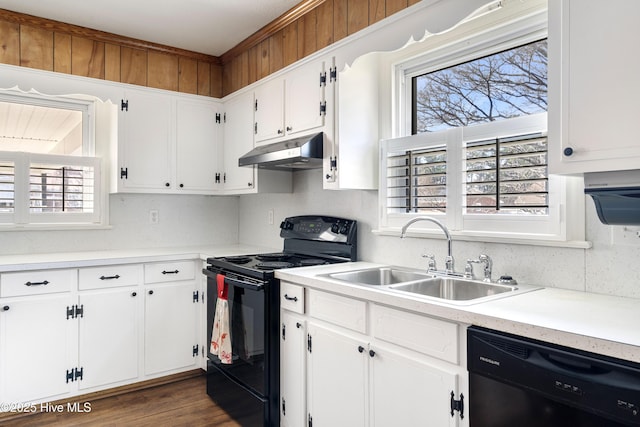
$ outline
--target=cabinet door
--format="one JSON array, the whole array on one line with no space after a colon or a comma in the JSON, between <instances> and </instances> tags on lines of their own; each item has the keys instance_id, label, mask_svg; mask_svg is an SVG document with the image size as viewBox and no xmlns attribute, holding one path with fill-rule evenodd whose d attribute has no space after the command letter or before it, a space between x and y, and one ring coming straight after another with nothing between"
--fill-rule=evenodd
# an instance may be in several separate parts
<instances>
[{"instance_id":1,"label":"cabinet door","mask_svg":"<svg viewBox=\"0 0 640 427\"><path fill-rule=\"evenodd\" d=\"M437 367L419 359L406 356L397 351L393 351L388 347L382 347L372 346L373 356L370 356L371 426L383 427L395 425L405 427L430 425L442 427L446 426L453 427L458 425L459 416L457 412L451 417L450 403L451 391L458 397L457 388L458 375L454 370Z\"/></svg>"},{"instance_id":2,"label":"cabinet door","mask_svg":"<svg viewBox=\"0 0 640 427\"><path fill-rule=\"evenodd\" d=\"M249 92L234 98L225 103L224 138L224 171L223 178L225 190L246 190L254 188L255 184L255 166L249 167L242 167L238 166L238 159L253 148L253 95Z\"/></svg>"},{"instance_id":3,"label":"cabinet door","mask_svg":"<svg viewBox=\"0 0 640 427\"><path fill-rule=\"evenodd\" d=\"M640 2L633 0L618 0L611 2L601 2L594 0L563 0L549 3L549 97L550 173L569 173L637 169L640 159L640 146L637 141L637 120L640 115L640 105L637 101L640 94L640 60L636 55L629 55L629 48L640 35L638 20L640 13ZM604 25L607 31L596 31Z\"/></svg>"},{"instance_id":4,"label":"cabinet door","mask_svg":"<svg viewBox=\"0 0 640 427\"><path fill-rule=\"evenodd\" d=\"M281 342L280 371L281 375L280 394L281 427L296 427L305 425L306 415L306 382L305 378L306 366L306 327L305 322L302 318L283 309L281 316Z\"/></svg>"},{"instance_id":5,"label":"cabinet door","mask_svg":"<svg viewBox=\"0 0 640 427\"><path fill-rule=\"evenodd\" d=\"M289 135L294 135L306 132L324 126L325 113L321 111L321 105L324 100L324 91L325 85L320 83L321 74L324 72L324 62L313 62L294 70L287 76L285 84L285 132Z\"/></svg>"},{"instance_id":6,"label":"cabinet door","mask_svg":"<svg viewBox=\"0 0 640 427\"><path fill-rule=\"evenodd\" d=\"M66 382L66 371L77 366L73 349L77 332L75 319L67 319L67 308L73 306L71 297L67 295L34 296L19 300L5 300L1 303L0 314L0 401L7 403L15 403L42 400L49 400L69 393L71 384Z\"/></svg>"},{"instance_id":7,"label":"cabinet door","mask_svg":"<svg viewBox=\"0 0 640 427\"><path fill-rule=\"evenodd\" d=\"M355 338L336 329L331 329L309 322L308 327L311 348L308 354L308 410L314 427L322 427L345 426L356 427L365 425L366 394L368 377L368 354L366 341ZM389 425L401 425L393 423Z\"/></svg>"},{"instance_id":8,"label":"cabinet door","mask_svg":"<svg viewBox=\"0 0 640 427\"><path fill-rule=\"evenodd\" d=\"M83 368L83 379L79 384L80 390L134 379L138 377L138 346L139 338L138 303L140 296L136 287L124 288L97 291L80 295L79 302L83 308L83 316L78 319L79 335L79 366Z\"/></svg>"},{"instance_id":9,"label":"cabinet door","mask_svg":"<svg viewBox=\"0 0 640 427\"><path fill-rule=\"evenodd\" d=\"M122 156L119 161L120 169L126 170L126 177L121 176L119 181L123 191L165 190L174 186L171 179L173 175L172 132L173 115L171 98L167 95L148 92L130 90L126 95L125 99L128 103L128 109L119 113L119 150Z\"/></svg>"},{"instance_id":10,"label":"cabinet door","mask_svg":"<svg viewBox=\"0 0 640 427\"><path fill-rule=\"evenodd\" d=\"M284 81L281 79L275 79L258 86L255 90L254 118L255 122L254 126L254 139L257 146L263 142L268 143L272 139L284 136Z\"/></svg>"},{"instance_id":11,"label":"cabinet door","mask_svg":"<svg viewBox=\"0 0 640 427\"><path fill-rule=\"evenodd\" d=\"M177 190L188 192L213 192L218 185L215 178L217 173L221 173L218 148L221 141L221 134L222 128L219 105L215 102L188 100L179 99L176 103L176 152ZM217 114L219 123L215 119Z\"/></svg>"},{"instance_id":12,"label":"cabinet door","mask_svg":"<svg viewBox=\"0 0 640 427\"><path fill-rule=\"evenodd\" d=\"M196 321L197 305L194 301L195 281L184 282L166 283L145 286L145 340L145 374L150 375L168 371L195 367L198 360L194 351L197 341L197 326Z\"/></svg>"}]
</instances>

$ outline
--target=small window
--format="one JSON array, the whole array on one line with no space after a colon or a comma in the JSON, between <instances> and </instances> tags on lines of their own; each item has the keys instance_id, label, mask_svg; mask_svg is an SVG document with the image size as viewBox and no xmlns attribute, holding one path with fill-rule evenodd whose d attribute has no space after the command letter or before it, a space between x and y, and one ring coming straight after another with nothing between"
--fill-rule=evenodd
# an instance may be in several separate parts
<instances>
[{"instance_id":1,"label":"small window","mask_svg":"<svg viewBox=\"0 0 640 427\"><path fill-rule=\"evenodd\" d=\"M100 225L107 221L104 212L106 201L101 189L101 160L95 156L95 133L100 131L99 123L94 123L96 99L88 97L47 97L34 92L24 93L17 90L0 91L0 223L7 227L18 226L22 228L30 224L49 225L61 224L88 225Z\"/></svg>"}]
</instances>

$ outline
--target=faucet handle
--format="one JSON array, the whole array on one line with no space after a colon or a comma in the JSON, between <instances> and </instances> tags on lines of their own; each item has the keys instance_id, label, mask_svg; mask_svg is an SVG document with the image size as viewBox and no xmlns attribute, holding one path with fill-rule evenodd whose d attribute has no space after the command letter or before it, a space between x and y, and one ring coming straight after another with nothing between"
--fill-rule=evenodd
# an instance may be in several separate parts
<instances>
[{"instance_id":1,"label":"faucet handle","mask_svg":"<svg viewBox=\"0 0 640 427\"><path fill-rule=\"evenodd\" d=\"M483 263L484 263L484 281L491 282L492 270L492 261L490 257L488 255L484 254L480 254L479 257L479 261Z\"/></svg>"},{"instance_id":2,"label":"faucet handle","mask_svg":"<svg viewBox=\"0 0 640 427\"><path fill-rule=\"evenodd\" d=\"M426 271L433 271L437 270L436 266L435 255L431 254L423 254L422 257L428 259L428 270Z\"/></svg>"},{"instance_id":3,"label":"faucet handle","mask_svg":"<svg viewBox=\"0 0 640 427\"><path fill-rule=\"evenodd\" d=\"M475 279L474 275L473 266L474 263L480 263L480 260L477 260L467 259L465 267L464 277L470 279Z\"/></svg>"}]
</instances>

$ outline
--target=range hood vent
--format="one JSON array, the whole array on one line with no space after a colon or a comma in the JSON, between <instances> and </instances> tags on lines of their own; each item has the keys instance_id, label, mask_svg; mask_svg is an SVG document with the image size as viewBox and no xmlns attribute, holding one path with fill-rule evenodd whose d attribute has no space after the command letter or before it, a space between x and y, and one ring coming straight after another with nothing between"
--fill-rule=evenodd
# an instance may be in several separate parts
<instances>
[{"instance_id":1,"label":"range hood vent","mask_svg":"<svg viewBox=\"0 0 640 427\"><path fill-rule=\"evenodd\" d=\"M249 166L256 165L261 168L279 170L294 170L316 168L322 167L323 157L323 132L257 147L239 158L238 162L239 166Z\"/></svg>"},{"instance_id":2,"label":"range hood vent","mask_svg":"<svg viewBox=\"0 0 640 427\"><path fill-rule=\"evenodd\" d=\"M640 170L629 170L627 171L604 172L588 173L584 173L585 187L585 193L589 195L593 198L599 219L603 224L616 225L640 225Z\"/></svg>"}]
</instances>

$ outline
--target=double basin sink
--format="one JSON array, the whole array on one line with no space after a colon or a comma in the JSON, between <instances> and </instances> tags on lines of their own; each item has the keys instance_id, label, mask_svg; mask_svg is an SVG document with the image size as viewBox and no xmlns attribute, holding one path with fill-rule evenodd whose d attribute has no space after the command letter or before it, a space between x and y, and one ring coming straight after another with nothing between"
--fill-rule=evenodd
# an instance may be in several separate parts
<instances>
[{"instance_id":1,"label":"double basin sink","mask_svg":"<svg viewBox=\"0 0 640 427\"><path fill-rule=\"evenodd\" d=\"M446 276L434 275L429 273L396 267L386 266L380 267L326 274L322 276L358 285L373 286L416 296L431 298L455 304L472 304L531 291L539 288L531 286L495 283L469 279L453 276Z\"/></svg>"}]
</instances>

